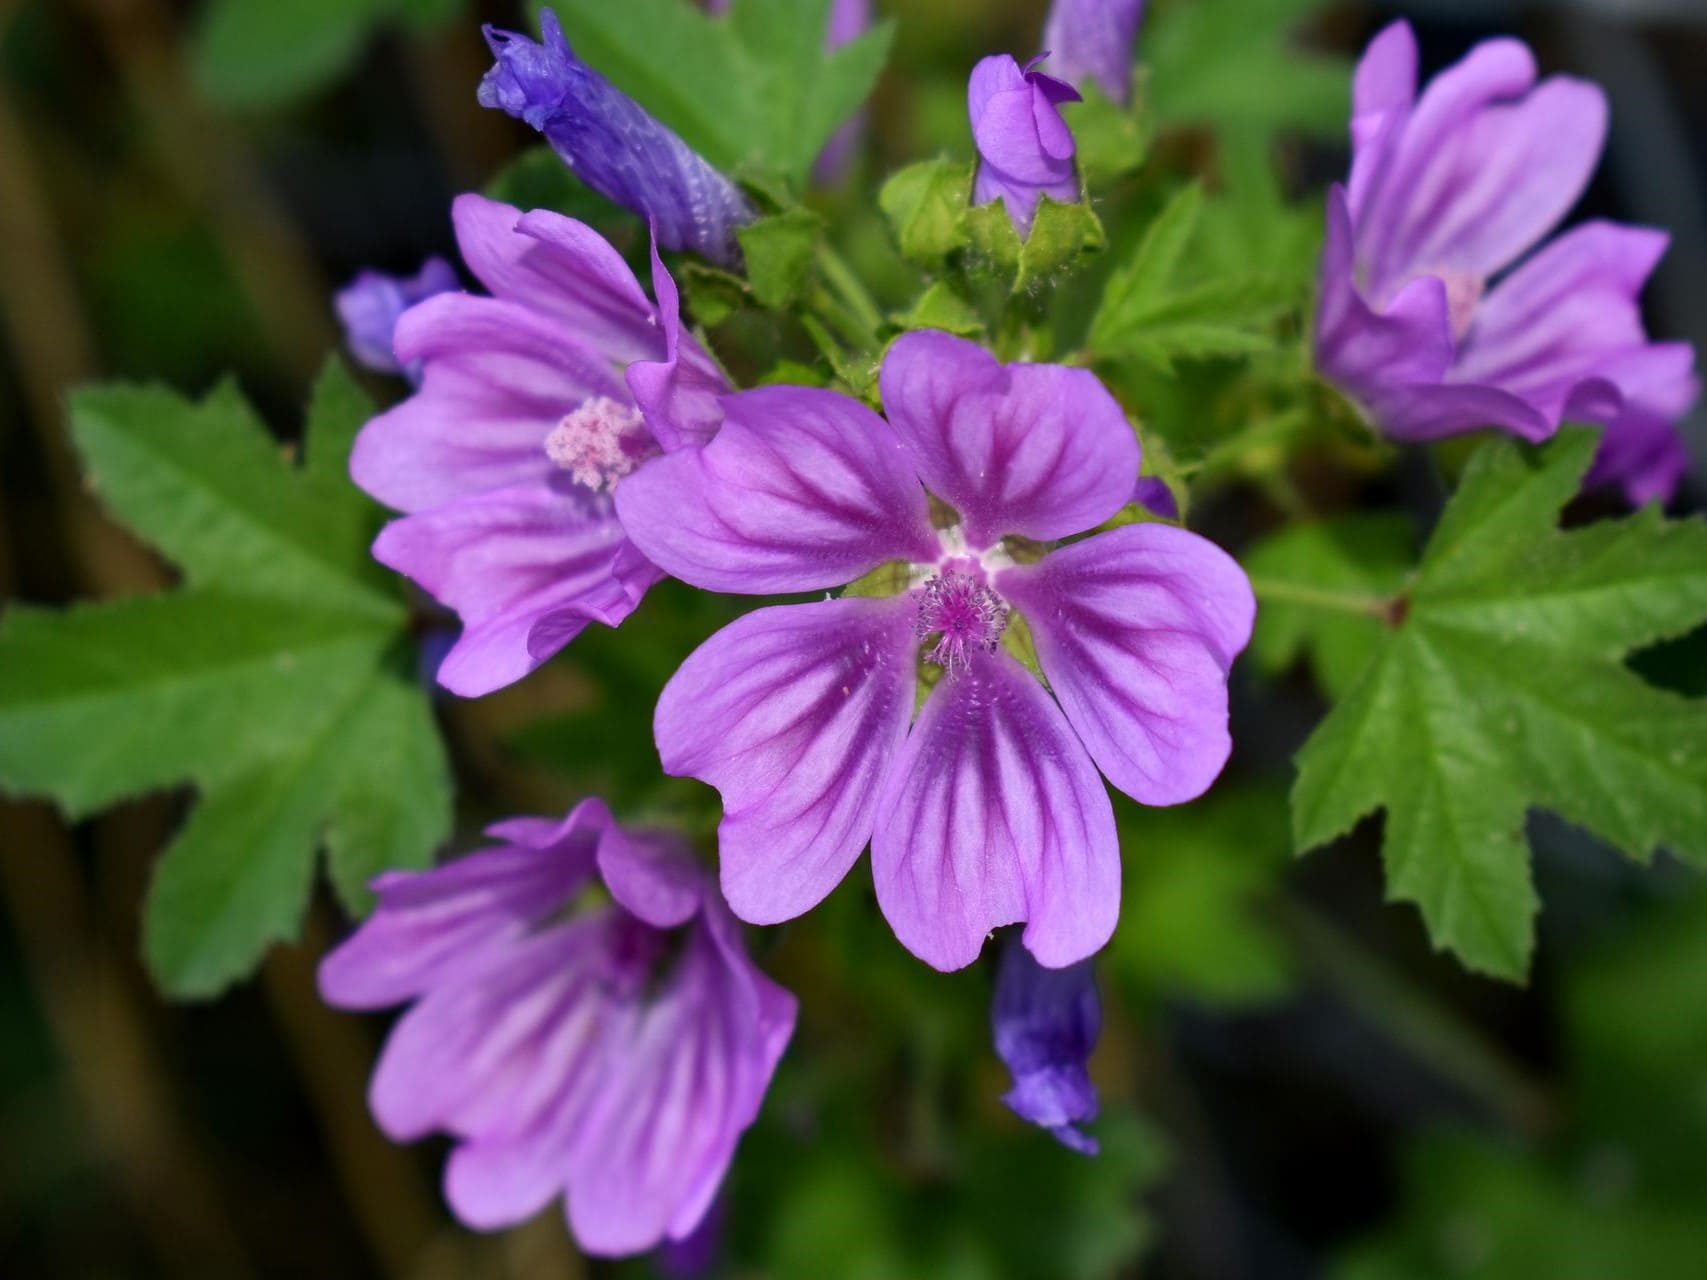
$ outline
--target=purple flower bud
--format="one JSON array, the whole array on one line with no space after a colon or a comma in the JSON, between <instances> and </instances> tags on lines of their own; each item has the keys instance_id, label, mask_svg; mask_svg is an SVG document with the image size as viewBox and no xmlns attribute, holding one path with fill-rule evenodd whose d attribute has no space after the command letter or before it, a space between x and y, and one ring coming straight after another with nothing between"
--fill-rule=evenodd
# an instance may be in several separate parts
<instances>
[{"instance_id":1,"label":"purple flower bud","mask_svg":"<svg viewBox=\"0 0 1707 1280\"><path fill-rule=\"evenodd\" d=\"M1014 1086L1002 1099L1020 1117L1051 1132L1065 1146L1088 1155L1097 1154L1097 1142L1075 1126L1097 1115L1097 1094L1085 1068L1100 1031L1100 1003L1090 959L1054 970L1041 966L1017 938L1009 941L1003 951L991 1013L996 1051L1013 1075Z\"/></svg>"},{"instance_id":2,"label":"purple flower bud","mask_svg":"<svg viewBox=\"0 0 1707 1280\"><path fill-rule=\"evenodd\" d=\"M1172 491L1164 480L1155 476L1141 476L1135 483L1133 500L1155 515L1168 520L1176 520L1180 517L1178 503Z\"/></svg>"},{"instance_id":3,"label":"purple flower bud","mask_svg":"<svg viewBox=\"0 0 1707 1280\"><path fill-rule=\"evenodd\" d=\"M968 110L979 158L972 203L981 205L1002 198L1016 229L1023 236L1028 235L1039 199L1045 194L1064 203L1078 199L1079 188L1074 166L1075 142L1057 107L1060 102L1079 100L1080 94L1067 83L1031 69L1037 60L1022 68L1010 55L995 55L978 62L969 81Z\"/></svg>"},{"instance_id":4,"label":"purple flower bud","mask_svg":"<svg viewBox=\"0 0 1707 1280\"><path fill-rule=\"evenodd\" d=\"M413 383L418 383L420 367L418 361L405 369L394 354L393 339L398 320L408 308L433 295L457 290L461 287L454 269L445 260L435 257L428 259L414 277L395 276L372 270L361 271L334 299L348 351L365 367L379 373L404 374Z\"/></svg>"},{"instance_id":5,"label":"purple flower bud","mask_svg":"<svg viewBox=\"0 0 1707 1280\"><path fill-rule=\"evenodd\" d=\"M540 12L542 42L487 26L485 36L497 60L480 85L478 100L484 106L500 109L540 131L574 174L594 190L653 222L658 243L668 249L691 250L727 266L739 258L734 229L752 220L755 213L735 185L671 131L574 55L552 10Z\"/></svg>"},{"instance_id":6,"label":"purple flower bud","mask_svg":"<svg viewBox=\"0 0 1707 1280\"><path fill-rule=\"evenodd\" d=\"M1144 12L1144 0L1055 0L1045 26L1044 39L1053 70L1076 85L1094 81L1110 99L1123 105L1129 100L1135 42Z\"/></svg>"}]
</instances>

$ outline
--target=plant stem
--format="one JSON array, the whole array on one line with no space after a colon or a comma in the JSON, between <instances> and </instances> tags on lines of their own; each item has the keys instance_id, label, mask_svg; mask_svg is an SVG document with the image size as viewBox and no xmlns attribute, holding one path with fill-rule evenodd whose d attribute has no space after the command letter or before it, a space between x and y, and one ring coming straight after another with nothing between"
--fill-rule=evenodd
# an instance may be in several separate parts
<instances>
[{"instance_id":1,"label":"plant stem","mask_svg":"<svg viewBox=\"0 0 1707 1280\"><path fill-rule=\"evenodd\" d=\"M859 324L869 339L871 350L877 346L877 333L884 323L883 314L858 277L834 248L826 241L820 243L818 251L819 266L825 279L850 314Z\"/></svg>"},{"instance_id":2,"label":"plant stem","mask_svg":"<svg viewBox=\"0 0 1707 1280\"><path fill-rule=\"evenodd\" d=\"M1544 1086L1498 1044L1352 940L1317 911L1292 898L1280 904L1281 924L1315 972L1355 1011L1419 1061L1489 1107L1518 1132L1531 1138L1546 1133L1554 1120L1554 1107Z\"/></svg>"},{"instance_id":3,"label":"plant stem","mask_svg":"<svg viewBox=\"0 0 1707 1280\"><path fill-rule=\"evenodd\" d=\"M1343 592L1263 578L1251 578L1252 589L1260 599L1275 603L1287 603L1334 611L1366 615L1385 621L1392 618L1394 602L1393 598L1356 593Z\"/></svg>"}]
</instances>

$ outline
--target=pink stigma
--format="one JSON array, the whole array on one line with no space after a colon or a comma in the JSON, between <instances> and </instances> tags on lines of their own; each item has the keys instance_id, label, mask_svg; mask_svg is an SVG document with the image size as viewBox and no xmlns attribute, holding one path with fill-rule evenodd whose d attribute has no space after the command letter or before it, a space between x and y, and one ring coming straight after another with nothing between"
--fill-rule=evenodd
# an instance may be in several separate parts
<instances>
[{"instance_id":1,"label":"pink stigma","mask_svg":"<svg viewBox=\"0 0 1707 1280\"><path fill-rule=\"evenodd\" d=\"M924 655L951 674L968 669L973 650L995 653L1007 624L1009 611L994 590L970 575L951 570L930 578L922 588L915 628L921 639L937 636L937 641Z\"/></svg>"},{"instance_id":2,"label":"pink stigma","mask_svg":"<svg viewBox=\"0 0 1707 1280\"><path fill-rule=\"evenodd\" d=\"M568 472L572 480L595 491L608 492L623 478L658 451L639 410L606 396L598 396L585 401L559 421L546 438L544 449L552 464Z\"/></svg>"}]
</instances>

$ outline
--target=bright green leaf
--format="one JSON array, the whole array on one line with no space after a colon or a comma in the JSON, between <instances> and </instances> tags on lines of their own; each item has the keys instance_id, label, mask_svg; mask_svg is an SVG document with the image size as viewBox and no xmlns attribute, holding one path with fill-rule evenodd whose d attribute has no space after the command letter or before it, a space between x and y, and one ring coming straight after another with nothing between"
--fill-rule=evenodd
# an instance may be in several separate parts
<instances>
[{"instance_id":1,"label":"bright green leaf","mask_svg":"<svg viewBox=\"0 0 1707 1280\"><path fill-rule=\"evenodd\" d=\"M1194 183L1181 189L1151 223L1137 247L1109 281L1089 332L1089 347L1098 358L1139 361L1166 373L1176 359L1251 354L1272 345L1262 326L1297 299L1294 285L1268 276L1247 274L1181 284L1175 280L1204 210L1203 188Z\"/></svg>"},{"instance_id":2,"label":"bright green leaf","mask_svg":"<svg viewBox=\"0 0 1707 1280\"><path fill-rule=\"evenodd\" d=\"M1537 901L1530 879L1523 821L1530 806L1549 809L1640 859L1661 845L1690 858L1707 859L1707 705L1648 685L1620 661L1631 650L1689 630L1707 616L1707 525L1698 519L1668 523L1652 510L1567 533L1555 528L1556 512L1576 491L1597 445L1591 432L1567 430L1540 451L1501 440L1481 447L1435 532L1399 616L1362 678L1312 736L1299 756L1293 826L1300 849L1327 842L1379 807L1387 810L1384 853L1390 896L1419 904L1434 941L1479 971L1515 979L1527 971Z\"/></svg>"},{"instance_id":3,"label":"bright green leaf","mask_svg":"<svg viewBox=\"0 0 1707 1280\"><path fill-rule=\"evenodd\" d=\"M367 881L382 869L426 863L450 825L447 767L406 639L407 616L394 583L373 568L367 549L378 513L345 475L350 444L372 409L340 364L333 364L316 388L304 438L307 460L296 468L229 385L197 403L153 387L95 386L72 395L72 428L95 485L113 514L181 566L186 584L171 592L51 611L14 607L0 623L0 787L52 797L73 816L155 788L192 784L200 801L158 866L144 921L147 957L158 981L175 995L211 995L251 968L271 942L294 935L310 885L317 845L330 849L334 880L346 903L365 906Z\"/></svg>"},{"instance_id":4,"label":"bright green leaf","mask_svg":"<svg viewBox=\"0 0 1707 1280\"><path fill-rule=\"evenodd\" d=\"M803 293L809 280L814 254L823 230L823 219L809 210L798 208L757 220L737 231L753 293L762 305L776 310L786 307Z\"/></svg>"},{"instance_id":5,"label":"bright green leaf","mask_svg":"<svg viewBox=\"0 0 1707 1280\"><path fill-rule=\"evenodd\" d=\"M974 336L982 332L985 327L983 319L970 301L952 284L946 281L938 281L929 287L908 313L897 318L897 323L905 330L924 328L938 329L964 336Z\"/></svg>"},{"instance_id":6,"label":"bright green leaf","mask_svg":"<svg viewBox=\"0 0 1707 1280\"><path fill-rule=\"evenodd\" d=\"M1097 190L1140 168L1147 157L1153 133L1147 116L1113 102L1092 82L1083 87L1083 101L1062 104L1061 110L1074 135L1079 167L1087 187Z\"/></svg>"},{"instance_id":7,"label":"bright green leaf","mask_svg":"<svg viewBox=\"0 0 1707 1280\"><path fill-rule=\"evenodd\" d=\"M968 243L968 235L962 221L968 207L973 170L967 163L939 159L914 164L896 173L884 185L879 194L879 204L893 226L898 244L904 256L922 267L939 267L948 256Z\"/></svg>"},{"instance_id":8,"label":"bright green leaf","mask_svg":"<svg viewBox=\"0 0 1707 1280\"><path fill-rule=\"evenodd\" d=\"M803 185L822 146L868 96L885 62L894 26L886 21L833 52L824 47L831 0L738 0L728 17L713 17L683 0L559 0L554 7L577 54L679 134L713 164L729 173L776 174Z\"/></svg>"},{"instance_id":9,"label":"bright green leaf","mask_svg":"<svg viewBox=\"0 0 1707 1280\"><path fill-rule=\"evenodd\" d=\"M1195 0L1159 9L1144 31L1142 51L1147 70L1145 98L1161 123L1254 126L1268 133L1292 128L1337 139L1343 134L1349 114L1351 66L1343 57L1307 52L1298 39L1298 27L1327 7L1325 0Z\"/></svg>"},{"instance_id":10,"label":"bright green leaf","mask_svg":"<svg viewBox=\"0 0 1707 1280\"><path fill-rule=\"evenodd\" d=\"M351 67L374 25L391 10L394 0L210 0L198 23L192 52L195 80L204 93L222 105L238 107L271 107L328 85Z\"/></svg>"},{"instance_id":11,"label":"bright green leaf","mask_svg":"<svg viewBox=\"0 0 1707 1280\"><path fill-rule=\"evenodd\" d=\"M1036 283L1049 282L1061 272L1076 263L1084 254L1098 252L1106 246L1106 237L1100 221L1088 203L1082 201L1060 202L1048 196L1040 198L1031 228L1020 253L1016 289L1024 290Z\"/></svg>"}]
</instances>

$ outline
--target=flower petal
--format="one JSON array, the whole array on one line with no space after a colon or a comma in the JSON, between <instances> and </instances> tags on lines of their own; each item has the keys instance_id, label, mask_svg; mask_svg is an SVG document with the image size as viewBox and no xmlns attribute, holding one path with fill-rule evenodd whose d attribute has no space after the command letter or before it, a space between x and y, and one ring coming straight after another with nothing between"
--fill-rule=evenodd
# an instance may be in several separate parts
<instances>
[{"instance_id":1,"label":"flower petal","mask_svg":"<svg viewBox=\"0 0 1707 1280\"><path fill-rule=\"evenodd\" d=\"M786 1018L783 1041L793 1028L794 999L755 971L736 972L705 923L695 928L677 969L657 998L611 1037L620 1044L621 1071L613 1073L579 1124L571 1160L569 1219L578 1242L590 1254L616 1256L650 1248L666 1235L679 1238L690 1233L707 1211L742 1133L755 1117L774 1070L776 1027L765 1022L762 1015L782 1013ZM769 988L767 1001L756 1000L755 981Z\"/></svg>"},{"instance_id":2,"label":"flower petal","mask_svg":"<svg viewBox=\"0 0 1707 1280\"><path fill-rule=\"evenodd\" d=\"M1604 145L1608 111L1602 90L1588 82L1561 76L1547 79L1519 101L1487 108L1453 138L1418 179L1423 184L1407 207L1406 223L1393 232L1415 270L1455 270L1484 278L1505 268L1543 238L1561 220L1585 189Z\"/></svg>"},{"instance_id":3,"label":"flower petal","mask_svg":"<svg viewBox=\"0 0 1707 1280\"><path fill-rule=\"evenodd\" d=\"M1701 394L1693 348L1687 343L1650 344L1630 352L1611 364L1607 372L1621 386L1623 405L1609 420L1598 454L1584 482L1585 487L1616 483L1632 505L1669 500L1692 462L1677 425Z\"/></svg>"},{"instance_id":4,"label":"flower petal","mask_svg":"<svg viewBox=\"0 0 1707 1280\"><path fill-rule=\"evenodd\" d=\"M986 548L1008 533L1047 541L1081 532L1106 520L1129 500L1141 460L1136 436L1117 402L1090 371L1052 365L1001 365L979 345L938 331L914 331L895 341L886 358L880 376L884 408L929 489L961 512L969 545Z\"/></svg>"},{"instance_id":5,"label":"flower petal","mask_svg":"<svg viewBox=\"0 0 1707 1280\"><path fill-rule=\"evenodd\" d=\"M1317 364L1334 383L1367 407L1395 387L1438 382L1450 366L1454 352L1446 292L1439 279L1425 278L1413 282L1380 314L1367 304L1356 284L1353 255L1355 231L1344 188L1334 185L1327 198L1325 242L1318 274L1319 304L1315 336Z\"/></svg>"},{"instance_id":6,"label":"flower petal","mask_svg":"<svg viewBox=\"0 0 1707 1280\"><path fill-rule=\"evenodd\" d=\"M1061 180L1063 162L1070 178L1075 142L1050 97L1028 77L1010 55L995 55L979 61L969 79L968 102L971 129L980 157L1017 181L1039 186ZM1068 100L1076 100L1079 94L1063 85Z\"/></svg>"},{"instance_id":7,"label":"flower petal","mask_svg":"<svg viewBox=\"0 0 1707 1280\"><path fill-rule=\"evenodd\" d=\"M699 911L706 880L681 838L671 832L624 828L613 822L603 833L597 852L600 875L613 898L624 908L649 925L662 929L683 925Z\"/></svg>"},{"instance_id":8,"label":"flower petal","mask_svg":"<svg viewBox=\"0 0 1707 1280\"><path fill-rule=\"evenodd\" d=\"M1136 36L1144 13L1144 0L1055 0L1046 23L1041 47L1049 50L1051 69L1075 83L1095 81L1110 100L1124 105L1130 96Z\"/></svg>"},{"instance_id":9,"label":"flower petal","mask_svg":"<svg viewBox=\"0 0 1707 1280\"><path fill-rule=\"evenodd\" d=\"M396 351L403 363L425 362L419 391L371 421L359 432L349 466L355 482L380 502L406 512L543 476L551 468L543 447L553 425L588 398L603 395L627 402L627 390L603 358L558 324L517 304L459 294L442 294L410 308L397 324Z\"/></svg>"},{"instance_id":10,"label":"flower petal","mask_svg":"<svg viewBox=\"0 0 1707 1280\"><path fill-rule=\"evenodd\" d=\"M613 913L607 912L523 937L507 945L502 958L462 974L428 992L398 1021L387 1041L370 1086L370 1105L381 1128L396 1141L410 1141L437 1130L483 1139L524 1137L533 1129L541 1133L585 1075L596 1074L598 1028L610 1016L601 965Z\"/></svg>"},{"instance_id":11,"label":"flower petal","mask_svg":"<svg viewBox=\"0 0 1707 1280\"><path fill-rule=\"evenodd\" d=\"M1411 112L1379 188L1358 211L1360 261L1367 270L1366 283L1377 299L1391 294L1410 276L1447 270L1485 278L1500 270L1542 238L1580 196L1603 146L1606 120L1604 94L1589 83L1556 76L1534 89L1535 61L1527 47L1516 40L1490 40L1476 46L1460 63L1436 76Z\"/></svg>"},{"instance_id":12,"label":"flower petal","mask_svg":"<svg viewBox=\"0 0 1707 1280\"><path fill-rule=\"evenodd\" d=\"M551 481L519 485L441 505L387 524L372 549L379 561L409 577L461 616L464 632L439 667L438 681L461 696L480 696L524 677L560 649L591 620L616 627L662 575L632 550L621 526L599 498L554 476Z\"/></svg>"},{"instance_id":13,"label":"flower petal","mask_svg":"<svg viewBox=\"0 0 1707 1280\"><path fill-rule=\"evenodd\" d=\"M1452 166L1436 162L1455 154L1454 142L1490 103L1517 98L1533 85L1537 68L1529 48L1516 39L1495 39L1478 43L1462 60L1434 77L1409 113L1401 136L1391 140L1392 152L1379 185L1369 184L1366 203L1354 207L1359 231L1358 258L1366 273L1365 284L1377 298L1389 293L1424 264L1416 263L1404 230L1414 230L1413 217L1419 197L1425 194L1432 204L1453 174ZM1426 194L1419 179L1427 174L1434 179Z\"/></svg>"},{"instance_id":14,"label":"flower petal","mask_svg":"<svg viewBox=\"0 0 1707 1280\"><path fill-rule=\"evenodd\" d=\"M776 385L724 398L725 424L705 449L681 451L647 463L618 486L617 512L639 550L668 573L706 590L758 594L813 590L846 584L886 560L934 561L938 544L929 524L927 499L895 434L881 418L853 399L823 390Z\"/></svg>"},{"instance_id":15,"label":"flower petal","mask_svg":"<svg viewBox=\"0 0 1707 1280\"><path fill-rule=\"evenodd\" d=\"M599 832L598 815L582 805L561 822L544 823L537 842L486 849L423 872L389 872L374 882L379 902L367 922L323 960L317 977L325 1001L341 1008L376 1009L406 1001L485 961L494 944L519 937L554 902L566 901L591 871ZM496 829L493 838L506 838Z\"/></svg>"},{"instance_id":16,"label":"flower petal","mask_svg":"<svg viewBox=\"0 0 1707 1280\"><path fill-rule=\"evenodd\" d=\"M1452 381L1491 384L1527 400L1556 422L1576 382L1601 373L1606 360L1647 344L1639 303L1640 292L1666 249L1668 238L1663 232L1605 222L1590 222L1552 241L1503 281L1483 300L1451 376Z\"/></svg>"},{"instance_id":17,"label":"flower petal","mask_svg":"<svg viewBox=\"0 0 1707 1280\"><path fill-rule=\"evenodd\" d=\"M581 222L544 209L528 212L473 194L463 194L453 202L452 215L459 247L469 268L495 297L513 302L562 323L571 334L615 363L657 358L663 349L652 305L624 259L601 235Z\"/></svg>"},{"instance_id":18,"label":"flower petal","mask_svg":"<svg viewBox=\"0 0 1707 1280\"><path fill-rule=\"evenodd\" d=\"M396 276L365 269L335 295L334 303L344 334L345 344L356 361L374 372L399 374L404 371L394 355L393 342L397 321L406 310L429 297L459 290L461 285L453 266L437 256L427 259L413 277Z\"/></svg>"},{"instance_id":19,"label":"flower petal","mask_svg":"<svg viewBox=\"0 0 1707 1280\"><path fill-rule=\"evenodd\" d=\"M1247 577L1234 560L1208 540L1178 527L1151 523L1122 527L1052 551L1036 564L1003 570L996 578L996 588L1022 612L1031 627L1040 663L1065 713L1097 765L1114 785L1144 804L1178 804L1201 794L1219 773L1229 753L1226 678L1233 660L1249 641L1256 605Z\"/></svg>"},{"instance_id":20,"label":"flower petal","mask_svg":"<svg viewBox=\"0 0 1707 1280\"><path fill-rule=\"evenodd\" d=\"M1415 101L1417 79L1418 53L1414 34L1408 22L1398 20L1388 25L1369 44L1359 62L1354 76L1351 128L1353 159L1348 187L1350 209L1361 212L1371 192L1379 190Z\"/></svg>"},{"instance_id":21,"label":"flower petal","mask_svg":"<svg viewBox=\"0 0 1707 1280\"><path fill-rule=\"evenodd\" d=\"M1502 426L1528 440L1545 439L1557 425L1521 398L1493 386L1441 384L1452 365L1454 349L1446 290L1440 278L1424 276L1411 281L1379 314L1366 303L1353 280L1351 217L1343 189L1335 185L1327 201L1327 232L1318 278L1319 305L1315 342L1316 362L1322 373L1359 405L1380 430L1399 440L1428 440L1488 426Z\"/></svg>"},{"instance_id":22,"label":"flower petal","mask_svg":"<svg viewBox=\"0 0 1707 1280\"><path fill-rule=\"evenodd\" d=\"M1043 688L1017 661L1000 652L936 687L882 788L873 843L873 869L879 903L898 939L917 956L942 971L960 968L974 961L991 929L1025 920L1024 944L1042 964L1056 968L1090 956L1109 940L1118 915L1120 875L1118 844L1110 801L1092 762Z\"/></svg>"},{"instance_id":23,"label":"flower petal","mask_svg":"<svg viewBox=\"0 0 1707 1280\"><path fill-rule=\"evenodd\" d=\"M720 398L731 390L715 362L690 332L685 334L681 323L679 290L661 260L655 237L651 249L653 279L664 340L663 361L638 361L627 367L626 380L655 438L666 451L708 442L724 418Z\"/></svg>"},{"instance_id":24,"label":"flower petal","mask_svg":"<svg viewBox=\"0 0 1707 1280\"><path fill-rule=\"evenodd\" d=\"M690 656L662 692L654 728L666 772L699 778L720 790L726 811L719 832L723 890L736 914L752 923L773 923L799 915L820 901L844 877L870 836L879 785L902 742L913 707L916 673L910 599L851 598L757 610L718 632Z\"/></svg>"}]
</instances>

